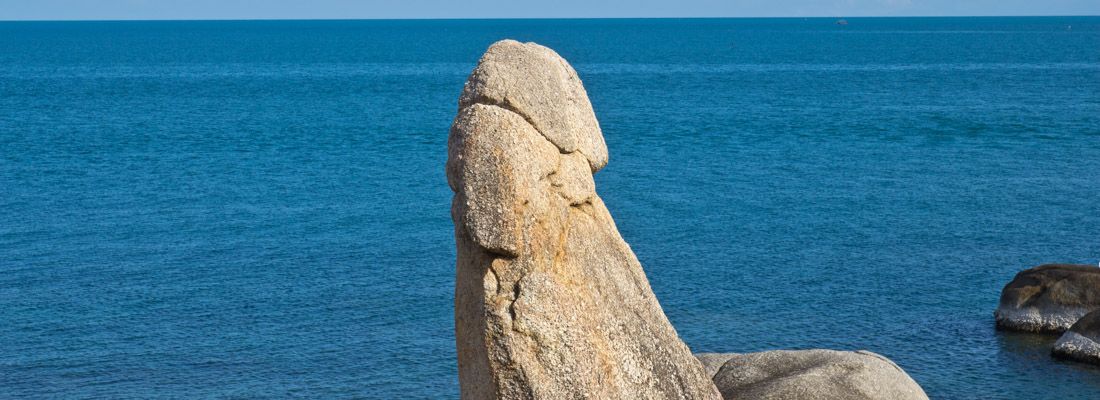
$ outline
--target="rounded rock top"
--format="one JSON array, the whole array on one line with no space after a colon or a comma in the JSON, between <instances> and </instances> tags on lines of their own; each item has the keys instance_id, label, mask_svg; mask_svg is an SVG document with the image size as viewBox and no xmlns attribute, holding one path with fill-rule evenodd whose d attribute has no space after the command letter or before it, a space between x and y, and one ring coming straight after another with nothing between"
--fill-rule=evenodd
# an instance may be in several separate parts
<instances>
[{"instance_id":1,"label":"rounded rock top","mask_svg":"<svg viewBox=\"0 0 1100 400\"><path fill-rule=\"evenodd\" d=\"M498 41L490 46L467 81L459 101L460 109L475 104L493 105L512 111L522 116L540 133L563 153L582 153L594 173L608 163L608 151L598 122L581 80L574 69L559 55L551 49L534 43L522 43L509 39Z\"/></svg>"}]
</instances>

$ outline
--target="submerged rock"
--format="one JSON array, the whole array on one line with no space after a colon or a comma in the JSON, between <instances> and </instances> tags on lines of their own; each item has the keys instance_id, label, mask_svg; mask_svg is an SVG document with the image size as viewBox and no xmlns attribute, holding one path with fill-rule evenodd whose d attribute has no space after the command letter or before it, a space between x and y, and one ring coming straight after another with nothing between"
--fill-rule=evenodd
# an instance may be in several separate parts
<instances>
[{"instance_id":1,"label":"submerged rock","mask_svg":"<svg viewBox=\"0 0 1100 400\"><path fill-rule=\"evenodd\" d=\"M491 45L468 80L448 142L447 178L454 193L452 208L457 249L455 304L456 335L461 396L466 399L571 399L577 398L716 399L721 397L700 363L692 356L663 313L635 256L620 236L609 212L596 192L592 174L607 162L607 150L587 96L575 71L553 51L540 45L506 40Z\"/></svg>"},{"instance_id":2,"label":"submerged rock","mask_svg":"<svg viewBox=\"0 0 1100 400\"><path fill-rule=\"evenodd\" d=\"M865 351L803 350L793 351L780 350L755 353L731 354L712 378L726 400L743 399L765 400L772 399L799 399L803 400L826 399L908 400L929 399L922 388L894 363L881 355ZM721 355L712 353L698 355L703 364L721 359Z\"/></svg>"},{"instance_id":3,"label":"submerged rock","mask_svg":"<svg viewBox=\"0 0 1100 400\"><path fill-rule=\"evenodd\" d=\"M1056 264L1046 264L1020 272L1003 289L998 308L994 314L998 328L1018 331L1037 332L1063 332L1084 315L1100 308L1100 268L1090 265Z\"/></svg>"},{"instance_id":4,"label":"submerged rock","mask_svg":"<svg viewBox=\"0 0 1100 400\"><path fill-rule=\"evenodd\" d=\"M1100 365L1100 310L1089 313L1080 319L1065 332L1055 344L1052 353L1055 357Z\"/></svg>"}]
</instances>

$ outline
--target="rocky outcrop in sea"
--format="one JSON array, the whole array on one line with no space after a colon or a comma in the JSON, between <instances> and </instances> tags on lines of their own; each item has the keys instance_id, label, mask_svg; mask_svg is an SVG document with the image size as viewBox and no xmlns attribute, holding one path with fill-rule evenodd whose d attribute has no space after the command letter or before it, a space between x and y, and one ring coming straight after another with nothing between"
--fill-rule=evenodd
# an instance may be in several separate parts
<instances>
[{"instance_id":1,"label":"rocky outcrop in sea","mask_svg":"<svg viewBox=\"0 0 1100 400\"><path fill-rule=\"evenodd\" d=\"M553 51L540 45L506 40L491 45L466 83L448 142L447 178L454 194L452 209L457 247L455 318L460 388L463 399L719 399L719 392L666 318L635 255L619 234L609 212L595 190L593 174L607 163L607 150L588 97L574 69Z\"/></svg>"},{"instance_id":2,"label":"rocky outcrop in sea","mask_svg":"<svg viewBox=\"0 0 1100 400\"><path fill-rule=\"evenodd\" d=\"M923 390L892 362L874 354L817 350L693 356L666 318L635 255L622 238L598 193L592 175L608 163L608 152L587 94L573 68L554 51L536 44L505 40L491 45L467 81L449 137L446 175L454 196L451 209L457 245L455 319L460 389L463 399L697 399L786 398L815 399L924 399Z\"/></svg>"},{"instance_id":3,"label":"rocky outcrop in sea","mask_svg":"<svg viewBox=\"0 0 1100 400\"><path fill-rule=\"evenodd\" d=\"M1093 265L1059 264L1046 264L1020 272L1003 289L998 307L994 314L998 328L1017 331L1034 332L1063 332L1089 312L1100 309L1100 268Z\"/></svg>"}]
</instances>

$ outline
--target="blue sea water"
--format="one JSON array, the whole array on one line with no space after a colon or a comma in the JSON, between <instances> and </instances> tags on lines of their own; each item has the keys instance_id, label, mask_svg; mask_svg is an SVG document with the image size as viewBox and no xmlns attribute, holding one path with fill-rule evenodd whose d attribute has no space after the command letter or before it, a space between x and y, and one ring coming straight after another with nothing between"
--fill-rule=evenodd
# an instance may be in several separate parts
<instances>
[{"instance_id":1,"label":"blue sea water","mask_svg":"<svg viewBox=\"0 0 1100 400\"><path fill-rule=\"evenodd\" d=\"M824 19L156 22L0 22L0 398L258 398L275 397L456 398L458 393L453 336L454 244L443 168L447 134L465 78L489 43L505 37L549 45L573 63L586 85L610 148L611 163L596 176L599 191L642 263L668 316L692 350L742 352L781 348L866 349L884 354L905 368L934 399L1100 399L1100 369L1049 359L1052 337L995 332L992 317L1001 287L1018 271L1044 262L1097 262L1100 257L1100 17L1041 18L851 18L845 27Z\"/></svg>"}]
</instances>

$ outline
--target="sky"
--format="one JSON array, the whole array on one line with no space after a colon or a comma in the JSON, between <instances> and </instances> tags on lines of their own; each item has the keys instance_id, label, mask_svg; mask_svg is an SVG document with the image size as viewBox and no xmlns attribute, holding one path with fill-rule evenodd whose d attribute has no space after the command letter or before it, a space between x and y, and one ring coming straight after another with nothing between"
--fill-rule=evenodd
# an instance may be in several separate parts
<instances>
[{"instance_id":1,"label":"sky","mask_svg":"<svg viewBox=\"0 0 1100 400\"><path fill-rule=\"evenodd\" d=\"M0 0L0 20L103 20L156 19L425 19L448 18L595 18L618 17L792 17L925 16L1025 15L1100 15L1100 0L632 0L553 0L531 1L507 0L190 0Z\"/></svg>"}]
</instances>

